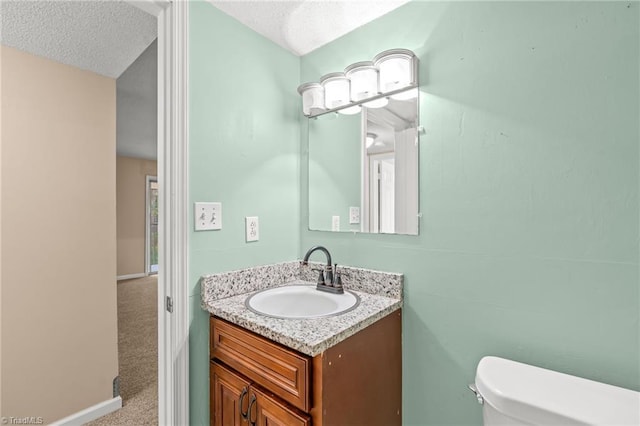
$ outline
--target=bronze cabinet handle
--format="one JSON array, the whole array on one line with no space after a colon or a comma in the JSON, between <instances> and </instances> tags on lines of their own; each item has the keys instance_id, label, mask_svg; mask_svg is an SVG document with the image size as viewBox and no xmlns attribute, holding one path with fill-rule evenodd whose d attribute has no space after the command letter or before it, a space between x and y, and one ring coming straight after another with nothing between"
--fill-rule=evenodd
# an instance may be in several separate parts
<instances>
[{"instance_id":1,"label":"bronze cabinet handle","mask_svg":"<svg viewBox=\"0 0 640 426\"><path fill-rule=\"evenodd\" d=\"M252 408L255 404L257 400L255 394L251 394L250 401L249 405L248 410L249 421L252 426L256 426L257 416L257 409L256 412L256 420L252 420Z\"/></svg>"},{"instance_id":2,"label":"bronze cabinet handle","mask_svg":"<svg viewBox=\"0 0 640 426\"><path fill-rule=\"evenodd\" d=\"M243 401L246 396L247 396L248 392L248 388L244 387L242 390L239 400L240 409L240 413L243 419L247 421L248 415L248 409L247 412L243 412Z\"/></svg>"}]
</instances>

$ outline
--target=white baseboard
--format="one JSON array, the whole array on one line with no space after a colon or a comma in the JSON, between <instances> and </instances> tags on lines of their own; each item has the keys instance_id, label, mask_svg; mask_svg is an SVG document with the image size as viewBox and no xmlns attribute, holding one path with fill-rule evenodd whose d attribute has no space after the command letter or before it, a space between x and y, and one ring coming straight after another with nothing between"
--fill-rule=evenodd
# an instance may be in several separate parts
<instances>
[{"instance_id":1,"label":"white baseboard","mask_svg":"<svg viewBox=\"0 0 640 426\"><path fill-rule=\"evenodd\" d=\"M132 274L117 276L117 281L132 279L141 278L145 277L148 275L145 273L135 273L137 274Z\"/></svg>"},{"instance_id":2,"label":"white baseboard","mask_svg":"<svg viewBox=\"0 0 640 426\"><path fill-rule=\"evenodd\" d=\"M122 400L120 396L109 400L107 400L102 402L71 415L55 422L51 423L52 426L79 426L110 413L116 411L122 407Z\"/></svg>"}]
</instances>

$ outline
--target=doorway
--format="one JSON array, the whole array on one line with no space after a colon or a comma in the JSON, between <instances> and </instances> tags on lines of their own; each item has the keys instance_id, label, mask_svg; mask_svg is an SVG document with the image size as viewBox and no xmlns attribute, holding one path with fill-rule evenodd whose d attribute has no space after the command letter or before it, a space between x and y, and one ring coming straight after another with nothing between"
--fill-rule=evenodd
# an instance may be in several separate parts
<instances>
[{"instance_id":1,"label":"doorway","mask_svg":"<svg viewBox=\"0 0 640 426\"><path fill-rule=\"evenodd\" d=\"M157 27L158 41L158 98L157 102L158 130L158 172L149 174L158 176L158 254L159 274L149 278L158 280L156 304L158 323L158 366L159 424L188 424L188 343L189 317L188 258L187 244L189 230L187 226L188 198L187 184L188 170L188 98L188 3L168 0L125 0L155 17L146 28ZM100 5L110 8L123 6L124 2L100 1L82 10L89 15L98 11L98 19L86 20L85 16L67 12L70 7L82 6L83 2L41 2L19 13L15 26L29 36L28 41L36 41L46 27L51 30L43 39L49 47L58 45L54 38L75 25L81 29L63 38L83 47L81 35L95 40L96 31L83 31L87 28L95 29L108 28L113 30L115 26L93 26L90 22L104 22L115 14L101 13ZM108 341L109 350L101 351L110 359L103 363L106 367L104 374L100 368L89 368L92 373L98 372L98 380L90 376L91 386L96 386L96 397L81 387L73 390L79 393L53 392L43 407L56 407L55 416L70 414L61 424L81 424L102 414L117 409L119 405L117 372L114 360L113 340L104 326L98 334L102 343ZM100 258L98 264L102 269L95 274L105 281L105 286L113 296L111 284L115 282L117 271L111 267L113 261ZM53 376L72 379L77 371L86 371L77 368L76 364L62 361ZM115 213L115 208L101 209L108 205L95 202L89 187L80 187L85 191L79 200L109 214ZM39 20L28 18L29 14L42 11L41 17L60 18L66 25L38 25ZM76 341L82 341L83 334L70 327L55 327L61 336ZM97 48L81 49L74 50L80 56L88 56L91 64L100 56ZM83 130L91 128L111 138L111 133L85 120L81 125ZM77 351L74 345L68 346L64 342L55 347L62 355ZM8 17L6 5L21 6L26 2L3 2L2 19ZM69 215L83 223L89 223L94 215ZM84 293L70 300L81 309L74 309L83 313L82 305ZM73 407L83 408L75 413L68 413L69 408L62 407L66 401L73 401ZM67 115L77 115L82 121L83 111L72 114L58 108L66 123ZM144 272L144 253L142 247L137 253L142 257L137 272ZM93 89L82 91L82 98L94 98L96 93ZM110 175L114 171L103 167L91 171ZM109 398L90 407L85 407L83 403L95 402L99 398ZM89 148L94 139L86 138L86 143L76 145ZM47 13L54 7L63 8L62 13ZM114 298L99 297L110 305L109 312ZM85 328L94 324L73 320ZM99 86L111 84L107 79L100 79ZM110 190L101 192L111 199L114 194ZM115 39L126 41L130 38L118 34ZM114 61L108 60L105 65L110 71ZM34 336L41 337L43 333L35 328ZM77 243L73 250L81 250L83 245ZM72 269L76 263L68 255ZM133 12L124 15L138 19ZM31 330L21 334L27 339ZM144 231L141 213L140 231ZM112 236L104 240L112 244ZM114 123L109 110L109 122ZM109 226L115 221L109 216ZM92 315L103 319L107 315ZM145 205L142 198L139 210ZM110 314L109 323L115 319ZM37 26L33 30L27 24ZM119 53L125 49L113 49ZM68 49L49 49L55 51ZM61 148L57 152L66 152Z\"/></svg>"},{"instance_id":2,"label":"doorway","mask_svg":"<svg viewBox=\"0 0 640 426\"><path fill-rule=\"evenodd\" d=\"M395 158L393 152L387 153L373 154L369 155L369 164L370 178L369 187L370 191L369 198L370 205L368 205L371 228L369 231L373 233L394 233L395 215Z\"/></svg>"},{"instance_id":3,"label":"doorway","mask_svg":"<svg viewBox=\"0 0 640 426\"><path fill-rule=\"evenodd\" d=\"M189 209L187 184L188 180L188 40L189 2L165 0L124 0L128 3L156 17L158 40L158 100L157 170L158 238L157 310L158 424L189 425L189 303L188 280L188 214Z\"/></svg>"}]
</instances>

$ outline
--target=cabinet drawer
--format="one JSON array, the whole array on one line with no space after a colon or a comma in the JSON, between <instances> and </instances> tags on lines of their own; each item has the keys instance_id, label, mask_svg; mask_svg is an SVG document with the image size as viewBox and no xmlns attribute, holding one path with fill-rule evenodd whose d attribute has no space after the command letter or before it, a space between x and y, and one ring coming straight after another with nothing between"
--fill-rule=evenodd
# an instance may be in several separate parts
<instances>
[{"instance_id":1,"label":"cabinet drawer","mask_svg":"<svg viewBox=\"0 0 640 426\"><path fill-rule=\"evenodd\" d=\"M309 374L311 362L311 358L279 345L253 333L218 318L212 318L210 323L211 349L211 355L291 404L304 411L309 411L310 407L309 396Z\"/></svg>"}]
</instances>

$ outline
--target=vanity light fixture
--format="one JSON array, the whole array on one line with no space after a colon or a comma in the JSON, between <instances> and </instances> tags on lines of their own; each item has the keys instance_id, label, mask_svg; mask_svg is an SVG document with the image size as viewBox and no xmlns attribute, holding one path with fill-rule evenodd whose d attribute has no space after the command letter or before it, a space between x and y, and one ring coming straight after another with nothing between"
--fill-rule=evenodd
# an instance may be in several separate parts
<instances>
[{"instance_id":1,"label":"vanity light fixture","mask_svg":"<svg viewBox=\"0 0 640 426\"><path fill-rule=\"evenodd\" d=\"M360 105L355 105L342 109L341 109L336 112L346 115L353 115L359 113L361 110L362 109Z\"/></svg>"},{"instance_id":2,"label":"vanity light fixture","mask_svg":"<svg viewBox=\"0 0 640 426\"><path fill-rule=\"evenodd\" d=\"M415 55L412 51L405 49L392 49L382 52L375 56L373 61L379 72L379 87L381 92L388 92L403 88L408 87L417 82L417 73Z\"/></svg>"},{"instance_id":3,"label":"vanity light fixture","mask_svg":"<svg viewBox=\"0 0 640 426\"><path fill-rule=\"evenodd\" d=\"M374 100L366 102L363 103L363 106L370 108L381 108L387 105L389 101L387 97L384 97Z\"/></svg>"},{"instance_id":4,"label":"vanity light fixture","mask_svg":"<svg viewBox=\"0 0 640 426\"><path fill-rule=\"evenodd\" d=\"M366 135L366 147L367 149L371 147L374 143L377 138L377 134L369 132Z\"/></svg>"},{"instance_id":5,"label":"vanity light fixture","mask_svg":"<svg viewBox=\"0 0 640 426\"><path fill-rule=\"evenodd\" d=\"M370 108L380 108L388 105L389 97L399 100L404 100L418 97L418 83L417 79L418 59L412 51L405 49L391 49L376 55L372 61L357 62L346 67L345 71L326 74L320 79L320 83L306 83L298 87L298 91L303 101L303 112L305 116L312 117L329 112L337 112L345 114L355 114L361 111L361 105Z\"/></svg>"},{"instance_id":6,"label":"vanity light fixture","mask_svg":"<svg viewBox=\"0 0 640 426\"><path fill-rule=\"evenodd\" d=\"M324 89L325 99L325 107L328 109L334 109L346 105L350 103L350 80L341 72L334 73L331 73L324 76L320 79L320 83Z\"/></svg>"},{"instance_id":7,"label":"vanity light fixture","mask_svg":"<svg viewBox=\"0 0 640 426\"><path fill-rule=\"evenodd\" d=\"M374 96L378 94L378 70L373 64L373 62L367 61L352 64L345 69L345 76L351 80L350 92L351 100L357 102Z\"/></svg>"},{"instance_id":8,"label":"vanity light fixture","mask_svg":"<svg viewBox=\"0 0 640 426\"><path fill-rule=\"evenodd\" d=\"M304 115L308 116L313 114L314 115L326 111L324 95L324 90L321 84L313 82L309 83L306 83L298 87L298 93L302 96L303 110Z\"/></svg>"},{"instance_id":9,"label":"vanity light fixture","mask_svg":"<svg viewBox=\"0 0 640 426\"><path fill-rule=\"evenodd\" d=\"M401 100L407 100L416 98L418 95L418 90L419 89L416 88L412 89L397 93L391 96L392 99Z\"/></svg>"}]
</instances>

